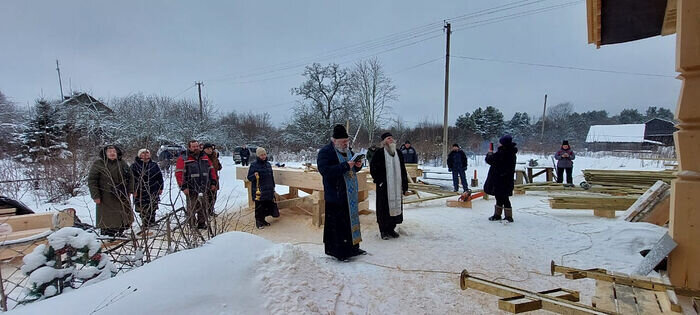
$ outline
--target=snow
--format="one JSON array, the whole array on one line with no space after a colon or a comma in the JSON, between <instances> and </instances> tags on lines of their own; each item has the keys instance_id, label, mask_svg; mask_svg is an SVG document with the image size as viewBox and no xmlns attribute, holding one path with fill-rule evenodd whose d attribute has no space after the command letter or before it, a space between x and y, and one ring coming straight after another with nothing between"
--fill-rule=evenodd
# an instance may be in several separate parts
<instances>
[{"instance_id":1,"label":"snow","mask_svg":"<svg viewBox=\"0 0 700 315\"><path fill-rule=\"evenodd\" d=\"M370 253L347 263L338 262L324 254L323 229L312 226L310 217L282 209L280 218L268 219L272 225L253 234L231 232L218 236L202 247L169 255L131 271L81 289L15 309L15 314L38 314L50 309L52 314L131 314L137 306L139 313L198 314L386 314L438 314L453 313L486 314L498 313L497 297L473 290L459 290L459 272L465 269L475 276L535 291L561 287L581 291L582 303L589 303L595 288L593 279L574 280L549 275L550 261L578 268L598 268L627 273L631 273L642 260L639 250L650 248L667 232L666 228L644 223L635 223L593 216L591 210L556 210L549 207L547 194L541 191L512 197L515 223L490 222L486 218L493 213L494 200L477 199L471 209L445 207L445 199L404 206L404 222L397 229L401 236L397 239L381 240L374 214L360 216L363 236L361 247ZM574 162L575 180L582 180L581 169L663 169L663 163L630 158L579 154ZM229 157L224 157L220 200L228 200L216 209L236 209L247 202L242 181L235 180L235 169ZM476 168L480 184L484 182L488 168L481 155L470 161L468 178ZM550 156L518 154L518 163L538 158L540 165L551 165ZM451 175L431 174L434 183L451 186ZM370 196L370 206L374 207L374 192ZM280 185L277 192L284 193L287 188ZM443 172L447 169L433 167L428 169ZM80 217L89 215L84 209Z\"/></svg>"},{"instance_id":2,"label":"snow","mask_svg":"<svg viewBox=\"0 0 700 315\"><path fill-rule=\"evenodd\" d=\"M81 229L72 227L65 227L55 232L48 236L49 245L55 249L61 249L68 245L72 246L73 248L80 249L87 246L89 249L88 255L91 256L95 255L101 248L101 243L96 239L96 234L87 232Z\"/></svg>"},{"instance_id":3,"label":"snow","mask_svg":"<svg viewBox=\"0 0 700 315\"><path fill-rule=\"evenodd\" d=\"M47 262L46 257L43 253L46 251L46 244L40 244L29 254L24 256L22 260L23 264L21 268L21 271L26 274L34 270L43 265Z\"/></svg>"},{"instance_id":4,"label":"snow","mask_svg":"<svg viewBox=\"0 0 700 315\"><path fill-rule=\"evenodd\" d=\"M592 125L590 128L585 142L589 143L598 142L625 142L638 143L645 142L644 136L646 124L619 124L617 125Z\"/></svg>"}]
</instances>

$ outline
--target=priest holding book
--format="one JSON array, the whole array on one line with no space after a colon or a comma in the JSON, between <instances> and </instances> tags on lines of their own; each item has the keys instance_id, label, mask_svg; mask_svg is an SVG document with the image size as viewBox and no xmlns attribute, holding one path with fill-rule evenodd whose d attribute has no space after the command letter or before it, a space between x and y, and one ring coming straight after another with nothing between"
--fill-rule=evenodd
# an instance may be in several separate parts
<instances>
[{"instance_id":1,"label":"priest holding book","mask_svg":"<svg viewBox=\"0 0 700 315\"><path fill-rule=\"evenodd\" d=\"M376 215L381 237L384 241L392 238L398 238L399 234L395 230L396 225L402 223L403 217L402 197L408 190L408 178L402 154L396 150L396 144L391 133L387 132L381 135L381 148L376 151L372 158L370 165L370 170L373 180L376 185Z\"/></svg>"}]
</instances>

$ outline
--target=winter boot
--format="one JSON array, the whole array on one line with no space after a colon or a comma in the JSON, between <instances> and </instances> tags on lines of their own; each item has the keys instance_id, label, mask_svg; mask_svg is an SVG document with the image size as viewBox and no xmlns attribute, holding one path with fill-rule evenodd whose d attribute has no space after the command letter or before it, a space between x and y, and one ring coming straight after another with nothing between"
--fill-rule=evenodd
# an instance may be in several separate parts
<instances>
[{"instance_id":1,"label":"winter boot","mask_svg":"<svg viewBox=\"0 0 700 315\"><path fill-rule=\"evenodd\" d=\"M504 208L505 214L505 220L512 223L514 221L512 217L512 208Z\"/></svg>"},{"instance_id":2,"label":"winter boot","mask_svg":"<svg viewBox=\"0 0 700 315\"><path fill-rule=\"evenodd\" d=\"M380 232L381 239L384 240L389 240L390 238L389 234L384 232Z\"/></svg>"},{"instance_id":3,"label":"winter boot","mask_svg":"<svg viewBox=\"0 0 700 315\"><path fill-rule=\"evenodd\" d=\"M391 231L387 233L390 237L394 238L398 238L400 235L394 230Z\"/></svg>"},{"instance_id":4,"label":"winter boot","mask_svg":"<svg viewBox=\"0 0 700 315\"><path fill-rule=\"evenodd\" d=\"M488 218L490 222L491 221L498 221L502 220L501 214L503 209L501 206L495 205L494 215Z\"/></svg>"},{"instance_id":5,"label":"winter boot","mask_svg":"<svg viewBox=\"0 0 700 315\"><path fill-rule=\"evenodd\" d=\"M262 222L261 223L265 226L270 226L270 223L268 222L264 219L260 221Z\"/></svg>"},{"instance_id":6,"label":"winter boot","mask_svg":"<svg viewBox=\"0 0 700 315\"><path fill-rule=\"evenodd\" d=\"M258 220L256 219L255 225L257 229L264 229L265 225L262 220Z\"/></svg>"}]
</instances>

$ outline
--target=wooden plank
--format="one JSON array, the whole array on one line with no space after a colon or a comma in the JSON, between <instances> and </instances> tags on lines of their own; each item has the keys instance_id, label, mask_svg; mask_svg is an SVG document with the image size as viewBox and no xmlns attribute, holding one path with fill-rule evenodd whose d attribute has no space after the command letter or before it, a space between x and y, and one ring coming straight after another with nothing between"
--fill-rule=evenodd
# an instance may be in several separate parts
<instances>
[{"instance_id":1,"label":"wooden plank","mask_svg":"<svg viewBox=\"0 0 700 315\"><path fill-rule=\"evenodd\" d=\"M677 10L677 0L667 0L667 4L664 16L661 32L662 36L673 34L676 32Z\"/></svg>"},{"instance_id":2,"label":"wooden plank","mask_svg":"<svg viewBox=\"0 0 700 315\"><path fill-rule=\"evenodd\" d=\"M662 181L658 181L653 185L641 196L627 209L623 216L626 221L632 221L639 214L647 208L653 206L658 202L657 200L662 194L670 189L670 185L667 184Z\"/></svg>"},{"instance_id":3,"label":"wooden plank","mask_svg":"<svg viewBox=\"0 0 700 315\"><path fill-rule=\"evenodd\" d=\"M592 299L592 303L593 307L603 310L613 312L617 312L618 310L616 305L615 298L614 287L612 283L604 281L598 280L596 283L596 288L595 295Z\"/></svg>"},{"instance_id":4,"label":"wooden plank","mask_svg":"<svg viewBox=\"0 0 700 315\"><path fill-rule=\"evenodd\" d=\"M32 252L35 248L41 244L45 244L48 242L44 239L28 244L14 245L0 248L0 260L4 260L11 259L24 256Z\"/></svg>"},{"instance_id":5,"label":"wooden plank","mask_svg":"<svg viewBox=\"0 0 700 315\"><path fill-rule=\"evenodd\" d=\"M521 295L515 297L499 299L498 304L499 309L508 312L515 314L537 310L542 309L542 304L541 300L529 298Z\"/></svg>"},{"instance_id":6,"label":"wooden plank","mask_svg":"<svg viewBox=\"0 0 700 315\"><path fill-rule=\"evenodd\" d=\"M19 231L14 232L4 235L0 236L0 241L4 242L5 241L20 239L42 233L51 230L50 228L37 228L39 229L35 229Z\"/></svg>"},{"instance_id":7,"label":"wooden plank","mask_svg":"<svg viewBox=\"0 0 700 315\"><path fill-rule=\"evenodd\" d=\"M637 305L641 314L655 314L664 313L660 306L657 302L655 292L657 291L651 291L643 289L637 288L632 288L634 295L636 299Z\"/></svg>"},{"instance_id":8,"label":"wooden plank","mask_svg":"<svg viewBox=\"0 0 700 315\"><path fill-rule=\"evenodd\" d=\"M670 198L667 198L658 204L649 212L647 216L640 220L641 222L645 222L654 224L659 226L663 226L669 223L670 205Z\"/></svg>"},{"instance_id":9,"label":"wooden plank","mask_svg":"<svg viewBox=\"0 0 700 315\"><path fill-rule=\"evenodd\" d=\"M467 201L449 200L446 201L446 206L449 207L469 208L472 208L472 204L471 200Z\"/></svg>"},{"instance_id":10,"label":"wooden plank","mask_svg":"<svg viewBox=\"0 0 700 315\"><path fill-rule=\"evenodd\" d=\"M304 197L299 197L291 199L282 200L277 202L277 206L281 209L286 208L301 207L304 203L305 199L311 199L311 196L306 196Z\"/></svg>"},{"instance_id":11,"label":"wooden plank","mask_svg":"<svg viewBox=\"0 0 700 315\"><path fill-rule=\"evenodd\" d=\"M0 216L10 215L14 215L16 212L16 208L3 208L1 209L0 210Z\"/></svg>"},{"instance_id":12,"label":"wooden plank","mask_svg":"<svg viewBox=\"0 0 700 315\"><path fill-rule=\"evenodd\" d=\"M616 299L618 308L618 312L625 314L639 314L634 296L634 293L631 287L623 285L618 284L614 284L615 294Z\"/></svg>"},{"instance_id":13,"label":"wooden plank","mask_svg":"<svg viewBox=\"0 0 700 315\"><path fill-rule=\"evenodd\" d=\"M12 226L12 230L15 232L19 231L36 229L43 228L47 228L51 229L53 225L53 212L45 212L43 213L37 213L33 214L4 217L0 218L0 223L6 223Z\"/></svg>"},{"instance_id":14,"label":"wooden plank","mask_svg":"<svg viewBox=\"0 0 700 315\"><path fill-rule=\"evenodd\" d=\"M594 209L594 216L602 217L607 218L615 218L615 210L606 210Z\"/></svg>"}]
</instances>

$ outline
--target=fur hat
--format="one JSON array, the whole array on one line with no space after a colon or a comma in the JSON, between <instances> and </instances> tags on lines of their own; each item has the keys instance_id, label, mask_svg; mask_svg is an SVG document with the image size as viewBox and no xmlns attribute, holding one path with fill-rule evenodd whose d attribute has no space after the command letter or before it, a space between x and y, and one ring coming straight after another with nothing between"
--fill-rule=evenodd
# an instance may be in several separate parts
<instances>
[{"instance_id":1,"label":"fur hat","mask_svg":"<svg viewBox=\"0 0 700 315\"><path fill-rule=\"evenodd\" d=\"M569 144L568 140L563 140L562 145L562 146L565 145L569 145Z\"/></svg>"},{"instance_id":2,"label":"fur hat","mask_svg":"<svg viewBox=\"0 0 700 315\"><path fill-rule=\"evenodd\" d=\"M386 132L381 135L381 139L384 140L388 137L393 137L393 136L390 132Z\"/></svg>"},{"instance_id":3,"label":"fur hat","mask_svg":"<svg viewBox=\"0 0 700 315\"><path fill-rule=\"evenodd\" d=\"M267 154L266 150L262 147L257 147L256 152L256 156L259 157L263 154Z\"/></svg>"},{"instance_id":4,"label":"fur hat","mask_svg":"<svg viewBox=\"0 0 700 315\"><path fill-rule=\"evenodd\" d=\"M140 157L142 153L147 152L151 153L150 152L148 149L144 148L139 150L138 151L137 156Z\"/></svg>"},{"instance_id":5,"label":"fur hat","mask_svg":"<svg viewBox=\"0 0 700 315\"><path fill-rule=\"evenodd\" d=\"M507 134L506 134L499 139L499 143L502 145L509 145L513 143L512 140L512 136Z\"/></svg>"},{"instance_id":6,"label":"fur hat","mask_svg":"<svg viewBox=\"0 0 700 315\"><path fill-rule=\"evenodd\" d=\"M340 124L337 124L333 129L332 138L337 139L345 139L349 138L349 136L344 126Z\"/></svg>"}]
</instances>

